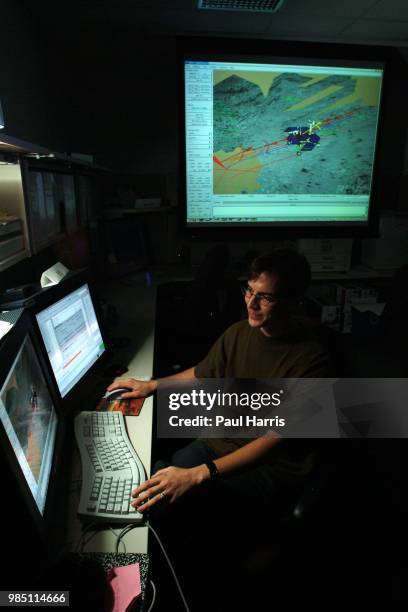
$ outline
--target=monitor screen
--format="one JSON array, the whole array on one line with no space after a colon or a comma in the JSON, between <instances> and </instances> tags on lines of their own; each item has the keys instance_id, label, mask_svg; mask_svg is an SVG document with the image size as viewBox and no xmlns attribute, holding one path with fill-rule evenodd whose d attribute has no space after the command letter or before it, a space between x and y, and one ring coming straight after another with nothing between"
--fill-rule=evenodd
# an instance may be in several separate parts
<instances>
[{"instance_id":1,"label":"monitor screen","mask_svg":"<svg viewBox=\"0 0 408 612\"><path fill-rule=\"evenodd\" d=\"M63 397L78 383L105 351L105 348L88 285L85 284L36 314L37 321L45 347L61 396Z\"/></svg>"},{"instance_id":2,"label":"monitor screen","mask_svg":"<svg viewBox=\"0 0 408 612\"><path fill-rule=\"evenodd\" d=\"M184 59L186 198L186 221L188 227L267 226L363 226L368 226L383 75L383 65L361 62L329 62L314 60L219 60L193 56Z\"/></svg>"},{"instance_id":3,"label":"monitor screen","mask_svg":"<svg viewBox=\"0 0 408 612\"><path fill-rule=\"evenodd\" d=\"M57 417L55 408L29 335L26 335L22 345L5 379L0 391L0 418L16 459L41 515L44 513L54 454L57 428Z\"/></svg>"}]
</instances>

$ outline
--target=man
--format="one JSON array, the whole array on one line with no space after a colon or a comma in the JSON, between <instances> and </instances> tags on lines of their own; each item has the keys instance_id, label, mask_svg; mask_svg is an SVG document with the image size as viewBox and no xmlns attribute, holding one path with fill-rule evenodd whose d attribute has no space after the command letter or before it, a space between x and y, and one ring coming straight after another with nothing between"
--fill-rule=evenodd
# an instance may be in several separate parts
<instances>
[{"instance_id":1,"label":"man","mask_svg":"<svg viewBox=\"0 0 408 612\"><path fill-rule=\"evenodd\" d=\"M310 267L305 257L289 249L281 249L255 259L250 268L247 287L244 292L248 318L231 326L216 342L206 357L196 366L165 379L170 380L190 380L196 378L247 378L258 379L281 378L320 377L325 375L327 360L326 353L296 316L296 311L310 281ZM272 483L274 475L290 471L289 465L302 472L303 467L302 460L297 464L287 440L279 449L275 448L281 439L273 433L256 439L208 439L197 440L174 454L171 465L160 469L148 480L132 492L134 506L142 513L165 498L171 503L192 489L219 475L225 477L225 482L237 482L239 486L257 486L268 494L268 486L264 487L265 469L267 474L267 481ZM134 398L148 396L157 390L158 380L144 381L128 379L114 382L108 390L123 387L131 389L123 397ZM250 477L243 481L233 475L252 470ZM257 468L260 464L266 467L261 471Z\"/></svg>"}]
</instances>

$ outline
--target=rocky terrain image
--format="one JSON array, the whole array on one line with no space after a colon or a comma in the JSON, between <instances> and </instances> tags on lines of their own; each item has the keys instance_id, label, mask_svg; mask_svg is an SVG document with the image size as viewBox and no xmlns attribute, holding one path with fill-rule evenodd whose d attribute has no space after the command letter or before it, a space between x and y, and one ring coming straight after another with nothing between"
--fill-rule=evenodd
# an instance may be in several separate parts
<instances>
[{"instance_id":1,"label":"rocky terrain image","mask_svg":"<svg viewBox=\"0 0 408 612\"><path fill-rule=\"evenodd\" d=\"M213 194L349 194L360 195L369 194L375 146L376 127L378 118L381 79L365 76L303 74L291 72L258 74L254 72L218 75L214 72L214 117Z\"/></svg>"}]
</instances>

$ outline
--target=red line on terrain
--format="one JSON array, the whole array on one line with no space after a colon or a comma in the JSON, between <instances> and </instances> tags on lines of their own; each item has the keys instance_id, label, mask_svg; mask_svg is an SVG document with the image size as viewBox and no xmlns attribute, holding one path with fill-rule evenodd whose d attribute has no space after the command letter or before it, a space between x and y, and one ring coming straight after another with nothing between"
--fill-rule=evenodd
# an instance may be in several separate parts
<instances>
[{"instance_id":1,"label":"red line on terrain","mask_svg":"<svg viewBox=\"0 0 408 612\"><path fill-rule=\"evenodd\" d=\"M213 161L225 169L228 169L225 166L219 159L216 155L213 155Z\"/></svg>"},{"instance_id":2,"label":"red line on terrain","mask_svg":"<svg viewBox=\"0 0 408 612\"><path fill-rule=\"evenodd\" d=\"M256 166L256 167L244 169L236 169L229 170L234 173L234 177L231 178L231 180L234 180L241 175L245 173L251 173L256 172L262 167L280 162L282 161L296 156L296 153L292 153L292 154L276 159L271 160L266 164ZM224 172L218 179L215 183L216 188L218 188L222 180L227 176Z\"/></svg>"}]
</instances>

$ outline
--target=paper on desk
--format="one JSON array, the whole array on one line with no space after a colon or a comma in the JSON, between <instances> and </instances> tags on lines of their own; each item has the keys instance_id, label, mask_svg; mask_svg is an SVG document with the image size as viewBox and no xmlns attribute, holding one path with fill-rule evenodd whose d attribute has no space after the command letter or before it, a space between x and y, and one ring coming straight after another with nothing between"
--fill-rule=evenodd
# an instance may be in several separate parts
<instances>
[{"instance_id":1,"label":"paper on desk","mask_svg":"<svg viewBox=\"0 0 408 612\"><path fill-rule=\"evenodd\" d=\"M119 400L110 400L106 398L101 398L96 408L97 411L116 411L120 412L125 416L139 416L144 402L145 398L134 398Z\"/></svg>"},{"instance_id":2,"label":"paper on desk","mask_svg":"<svg viewBox=\"0 0 408 612\"><path fill-rule=\"evenodd\" d=\"M7 334L7 332L14 326L10 323L5 321L1 321L0 319L0 339Z\"/></svg>"},{"instance_id":3,"label":"paper on desk","mask_svg":"<svg viewBox=\"0 0 408 612\"><path fill-rule=\"evenodd\" d=\"M136 598L140 596L141 592L140 570L139 563L135 563L129 565L111 568L108 573L108 584L112 592L113 598L113 603L110 612L125 612L131 608Z\"/></svg>"}]
</instances>

